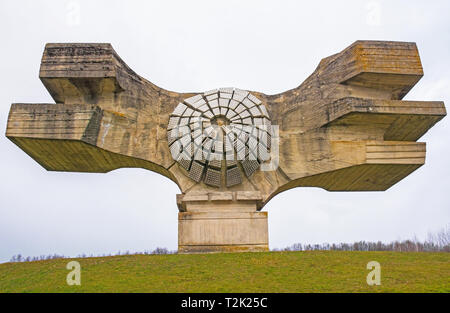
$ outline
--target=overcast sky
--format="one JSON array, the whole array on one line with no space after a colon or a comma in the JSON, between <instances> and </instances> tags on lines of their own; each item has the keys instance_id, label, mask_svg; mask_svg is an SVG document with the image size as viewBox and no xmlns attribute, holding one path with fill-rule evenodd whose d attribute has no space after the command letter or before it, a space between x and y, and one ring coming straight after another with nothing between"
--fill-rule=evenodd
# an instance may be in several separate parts
<instances>
[{"instance_id":1,"label":"overcast sky","mask_svg":"<svg viewBox=\"0 0 450 313\"><path fill-rule=\"evenodd\" d=\"M370 39L379 40L414 41L418 44L425 75L405 99L450 101L450 38L450 1L191 1L35 1L1 0L0 5L0 89L0 152L0 262L8 261L14 253L29 256L54 253L67 255L115 253L120 250L141 251L162 247L177 249L177 211L175 196L180 191L173 182L155 173L141 169L121 169L105 174L91 174L48 172L4 136L10 104L15 102L54 103L38 77L39 66L45 42L109 42L127 64L139 74L163 88L180 92L200 92L214 88L230 86L272 94L296 87L312 72L322 58L340 51L356 40ZM271 200L265 208L269 213L269 242L271 248L284 247L295 243L350 242L362 240L387 241L417 237L424 240L428 232L437 231L450 223L449 177L450 173L450 118L446 117L418 141L427 141L427 159L425 165L385 192L332 193L316 188L296 188L283 193Z\"/></svg>"}]
</instances>

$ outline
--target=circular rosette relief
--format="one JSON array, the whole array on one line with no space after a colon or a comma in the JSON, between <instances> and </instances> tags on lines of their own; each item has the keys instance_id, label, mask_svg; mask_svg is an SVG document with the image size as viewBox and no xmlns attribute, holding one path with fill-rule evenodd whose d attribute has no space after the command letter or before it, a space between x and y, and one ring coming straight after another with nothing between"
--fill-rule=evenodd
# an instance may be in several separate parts
<instances>
[{"instance_id":1,"label":"circular rosette relief","mask_svg":"<svg viewBox=\"0 0 450 313\"><path fill-rule=\"evenodd\" d=\"M208 185L216 187L224 186L229 187L242 183L244 176L249 177L260 168L260 164L270 159L271 137L271 121L266 108L258 98L246 91L234 88L221 88L191 97L178 104L170 116L168 126L168 142L172 156L179 165L187 171L188 177L197 182L203 182Z\"/></svg>"}]
</instances>

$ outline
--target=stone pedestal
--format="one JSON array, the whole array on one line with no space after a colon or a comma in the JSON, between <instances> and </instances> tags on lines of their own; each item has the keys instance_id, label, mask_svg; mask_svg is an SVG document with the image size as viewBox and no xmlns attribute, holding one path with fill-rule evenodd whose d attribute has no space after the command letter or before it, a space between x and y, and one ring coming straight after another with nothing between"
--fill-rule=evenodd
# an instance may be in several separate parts
<instances>
[{"instance_id":1,"label":"stone pedestal","mask_svg":"<svg viewBox=\"0 0 450 313\"><path fill-rule=\"evenodd\" d=\"M259 192L203 192L199 193L191 193L184 195L178 195L178 206L180 210L178 220L178 249L179 253L226 252L268 251L268 227L267 212L258 212L261 199Z\"/></svg>"}]
</instances>

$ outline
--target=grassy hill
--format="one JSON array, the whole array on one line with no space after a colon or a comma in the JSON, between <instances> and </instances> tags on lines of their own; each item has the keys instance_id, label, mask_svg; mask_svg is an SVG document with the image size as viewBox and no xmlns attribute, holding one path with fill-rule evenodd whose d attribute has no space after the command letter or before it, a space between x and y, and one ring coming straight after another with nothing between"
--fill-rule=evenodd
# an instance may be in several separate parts
<instances>
[{"instance_id":1,"label":"grassy hill","mask_svg":"<svg viewBox=\"0 0 450 313\"><path fill-rule=\"evenodd\" d=\"M81 265L81 286L67 286L66 275L70 272L65 268L70 259L61 259L21 263L8 263L0 264L0 292L450 292L450 253L353 252L324 251L302 252L235 253L223 254L168 255L140 255L71 259L79 261ZM381 286L367 286L366 277L369 272L366 268L367 263L374 260L381 264Z\"/></svg>"}]
</instances>

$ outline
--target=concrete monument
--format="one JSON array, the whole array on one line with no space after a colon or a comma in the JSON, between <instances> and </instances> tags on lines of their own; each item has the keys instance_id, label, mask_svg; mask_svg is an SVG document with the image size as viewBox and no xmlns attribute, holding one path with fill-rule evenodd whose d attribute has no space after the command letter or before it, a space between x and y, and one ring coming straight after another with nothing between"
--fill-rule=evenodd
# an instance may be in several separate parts
<instances>
[{"instance_id":1,"label":"concrete monument","mask_svg":"<svg viewBox=\"0 0 450 313\"><path fill-rule=\"evenodd\" d=\"M159 173L175 182L182 192L176 197L179 213L179 252L267 251L268 247L267 212L260 211L273 196L291 188L309 186L320 187L330 191L384 191L424 164L425 160L425 143L415 142L447 113L442 101L405 101L401 100L424 74L416 45L408 42L357 41L341 52L322 59L316 70L297 88L275 95L232 88L224 88L198 93L180 93L164 90L138 75L125 64L109 44L46 44L39 75L56 104L13 104L10 111L6 136L47 170L77 172L105 172L124 167L139 167Z\"/></svg>"}]
</instances>

